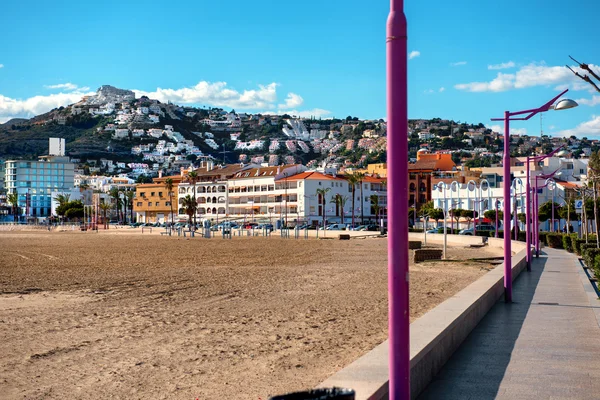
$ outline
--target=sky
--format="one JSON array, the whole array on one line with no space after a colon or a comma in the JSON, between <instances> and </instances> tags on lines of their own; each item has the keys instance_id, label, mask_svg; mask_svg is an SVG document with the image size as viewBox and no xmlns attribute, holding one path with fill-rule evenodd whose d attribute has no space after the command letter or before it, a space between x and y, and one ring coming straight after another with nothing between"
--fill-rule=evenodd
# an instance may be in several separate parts
<instances>
[{"instance_id":1,"label":"sky","mask_svg":"<svg viewBox=\"0 0 600 400\"><path fill-rule=\"evenodd\" d=\"M175 2L104 0L100 2L25 0L2 4L3 28L0 37L0 123L14 117L30 117L76 101L105 84L135 90L136 94L184 105L217 106L238 111L283 113L318 118L356 116L363 119L386 119L385 31L390 2L383 0L224 1L180 0ZM564 112L550 111L529 121L511 123L512 133L600 138L600 94L574 76L564 65L576 65L568 56L589 64L600 74L600 50L597 44L596 16L600 14L600 1L582 0L574 3L534 0L477 1L473 0L405 1L405 12L408 20L409 84L408 102L409 118L441 118L486 125L502 133L503 127L489 119L503 116L504 110L515 111L539 107L568 87L567 97L578 101L581 106Z\"/></svg>"}]
</instances>

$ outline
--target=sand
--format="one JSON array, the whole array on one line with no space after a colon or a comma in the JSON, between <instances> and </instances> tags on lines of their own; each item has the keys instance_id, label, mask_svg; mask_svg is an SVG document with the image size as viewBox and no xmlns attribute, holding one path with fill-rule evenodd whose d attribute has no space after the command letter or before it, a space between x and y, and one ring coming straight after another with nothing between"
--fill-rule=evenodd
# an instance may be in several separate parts
<instances>
[{"instance_id":1,"label":"sand","mask_svg":"<svg viewBox=\"0 0 600 400\"><path fill-rule=\"evenodd\" d=\"M1 232L0 237L0 395L1 399L267 399L270 395L313 387L387 338L387 300L386 239L357 239L350 241L236 237L232 240L70 232ZM411 318L413 320L478 278L491 267L485 263L425 263L411 266ZM502 249L455 249L449 253L452 258L495 256Z\"/></svg>"}]
</instances>

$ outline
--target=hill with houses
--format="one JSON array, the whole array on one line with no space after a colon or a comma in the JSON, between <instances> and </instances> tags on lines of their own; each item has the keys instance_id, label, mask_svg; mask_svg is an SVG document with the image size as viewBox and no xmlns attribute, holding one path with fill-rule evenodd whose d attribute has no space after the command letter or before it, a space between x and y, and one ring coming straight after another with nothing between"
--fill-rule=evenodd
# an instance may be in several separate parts
<instances>
[{"instance_id":1,"label":"hill with houses","mask_svg":"<svg viewBox=\"0 0 600 400\"><path fill-rule=\"evenodd\" d=\"M219 108L184 106L161 102L144 96L136 99L135 92L106 85L99 88L95 95L84 97L77 103L55 109L30 119L14 119L0 126L0 156L5 159L16 158L33 159L46 153L48 137L65 137L67 154L82 163L111 165L100 160L111 160L120 163L148 163L154 170L173 171L202 159L208 158L223 162L266 163L270 165L301 163L309 167L327 165L340 169L364 166L368 163L386 162L387 124L382 120L361 120L355 117L321 119L301 118L291 115L269 115L245 113ZM409 121L408 157L414 159L418 150L450 152L455 163L476 167L495 164L499 159L503 137L480 123L476 124L435 118ZM526 137L511 137L511 150L516 156L554 147L558 143L565 145L565 151L574 157L585 156L598 146L598 142L574 138Z\"/></svg>"}]
</instances>

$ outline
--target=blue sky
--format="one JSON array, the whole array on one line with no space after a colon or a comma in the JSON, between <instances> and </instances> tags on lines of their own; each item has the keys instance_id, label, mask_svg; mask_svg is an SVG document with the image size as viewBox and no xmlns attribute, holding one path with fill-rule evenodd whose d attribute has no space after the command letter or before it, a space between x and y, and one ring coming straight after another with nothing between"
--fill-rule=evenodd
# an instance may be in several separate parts
<instances>
[{"instance_id":1,"label":"blue sky","mask_svg":"<svg viewBox=\"0 0 600 400\"><path fill-rule=\"evenodd\" d=\"M3 6L3 33L0 45L0 122L16 116L29 116L68 103L104 84L133 89L159 99L183 104L214 105L238 110L284 112L301 115L373 118L385 118L385 25L389 7L389 1L328 0L278 1L273 0L187 1L116 1L88 2L64 0L59 2L35 1L6 2ZM563 69L565 64L571 64L568 55L591 64L600 64L600 51L596 43L595 17L600 14L600 4L592 0L582 0L573 5L538 0L518 1L407 1L405 7L409 25L409 52L417 52L409 62L409 118L439 117L494 126L488 119L503 116L503 111L537 107L556 95L561 87L570 87L568 97L582 101L578 109L544 114L543 130L548 134L600 137L600 93L593 93ZM539 135L541 122L538 117L526 123L516 122L511 126L515 131Z\"/></svg>"}]
</instances>

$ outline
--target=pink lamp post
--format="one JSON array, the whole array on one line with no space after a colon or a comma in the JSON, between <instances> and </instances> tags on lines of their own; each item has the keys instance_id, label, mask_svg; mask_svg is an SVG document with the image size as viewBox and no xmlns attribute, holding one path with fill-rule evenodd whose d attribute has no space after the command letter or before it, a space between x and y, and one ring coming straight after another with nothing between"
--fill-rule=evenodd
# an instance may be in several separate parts
<instances>
[{"instance_id":1,"label":"pink lamp post","mask_svg":"<svg viewBox=\"0 0 600 400\"><path fill-rule=\"evenodd\" d=\"M505 204L504 211L504 223L505 229L510 226L511 211L510 198L511 179L510 166L510 121L521 120L528 120L539 113L554 109L558 110L571 108L577 106L576 102L566 99L562 100L553 107L553 103L569 90L567 89L551 100L538 108L514 112L505 111L503 118L493 118L492 121L504 121L504 143L503 166L504 183L503 184ZM512 264L511 241L510 234L504 234L504 278L505 302L512 303ZM514 118L521 115L527 116Z\"/></svg>"},{"instance_id":2,"label":"pink lamp post","mask_svg":"<svg viewBox=\"0 0 600 400\"><path fill-rule=\"evenodd\" d=\"M535 195L531 198L532 187L531 189L530 164L531 161L540 161L552 156L558 152L562 147L560 147L545 155L531 157L527 157L526 178L526 225L525 223L526 231L526 247L528 250L526 254L527 270L531 271L532 254L531 253L531 244L534 239L535 232L532 232L532 224L534 224L537 217L536 210L535 201L537 197L537 187L535 190ZM573 100L564 100L568 102ZM537 178L536 180L536 187L537 185Z\"/></svg>"},{"instance_id":3,"label":"pink lamp post","mask_svg":"<svg viewBox=\"0 0 600 400\"><path fill-rule=\"evenodd\" d=\"M390 0L390 11L387 22L386 44L387 52L387 93L388 147L388 214L388 263L389 317L389 400L404 400L410 398L410 377L409 312L408 226L407 222L408 204L408 154L406 147L408 136L407 91L407 23L403 8L404 0Z\"/></svg>"}]
</instances>

